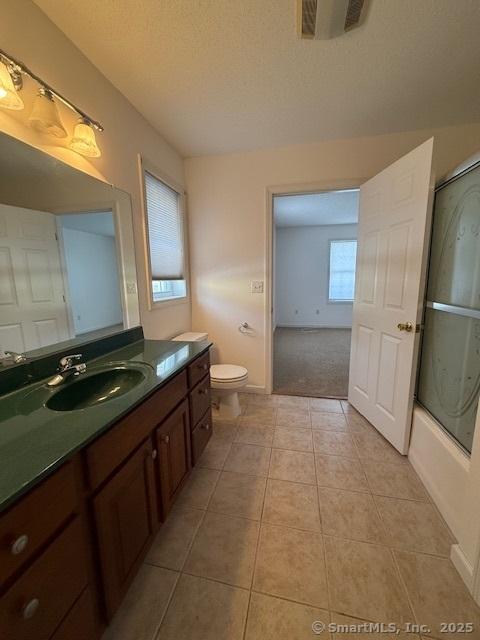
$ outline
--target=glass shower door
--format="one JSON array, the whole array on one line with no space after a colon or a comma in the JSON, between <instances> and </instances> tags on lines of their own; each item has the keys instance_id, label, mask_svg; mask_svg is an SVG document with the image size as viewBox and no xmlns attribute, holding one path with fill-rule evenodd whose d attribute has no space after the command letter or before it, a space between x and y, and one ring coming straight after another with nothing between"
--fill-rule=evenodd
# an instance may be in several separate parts
<instances>
[{"instance_id":1,"label":"glass shower door","mask_svg":"<svg viewBox=\"0 0 480 640\"><path fill-rule=\"evenodd\" d=\"M417 396L418 400L467 451L471 452L480 388L480 166L476 166L438 189L435 200L425 322Z\"/></svg>"}]
</instances>

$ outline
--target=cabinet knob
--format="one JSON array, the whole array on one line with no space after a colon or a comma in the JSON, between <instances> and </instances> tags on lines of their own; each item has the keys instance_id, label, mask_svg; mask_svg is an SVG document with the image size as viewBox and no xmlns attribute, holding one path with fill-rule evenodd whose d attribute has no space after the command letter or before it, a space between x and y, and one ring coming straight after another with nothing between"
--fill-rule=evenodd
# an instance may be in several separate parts
<instances>
[{"instance_id":1,"label":"cabinet knob","mask_svg":"<svg viewBox=\"0 0 480 640\"><path fill-rule=\"evenodd\" d=\"M39 607L40 601L36 598L32 598L22 609L22 616L24 620L31 619L35 614Z\"/></svg>"},{"instance_id":2,"label":"cabinet knob","mask_svg":"<svg viewBox=\"0 0 480 640\"><path fill-rule=\"evenodd\" d=\"M202 428L208 431L209 429L210 431L210 424L208 423L204 423L202 426Z\"/></svg>"},{"instance_id":3,"label":"cabinet knob","mask_svg":"<svg viewBox=\"0 0 480 640\"><path fill-rule=\"evenodd\" d=\"M29 539L27 535L24 534L20 536L12 543L10 547L12 555L19 555L24 551L28 544Z\"/></svg>"},{"instance_id":4,"label":"cabinet knob","mask_svg":"<svg viewBox=\"0 0 480 640\"><path fill-rule=\"evenodd\" d=\"M151 457L154 461L157 457L157 450L155 449L153 449L151 453Z\"/></svg>"},{"instance_id":5,"label":"cabinet knob","mask_svg":"<svg viewBox=\"0 0 480 640\"><path fill-rule=\"evenodd\" d=\"M208 365L206 364L201 364L203 365L198 365L199 369L206 371L208 369Z\"/></svg>"},{"instance_id":6,"label":"cabinet knob","mask_svg":"<svg viewBox=\"0 0 480 640\"><path fill-rule=\"evenodd\" d=\"M169 435L165 435L161 437L161 441L167 444L169 443L170 439Z\"/></svg>"},{"instance_id":7,"label":"cabinet knob","mask_svg":"<svg viewBox=\"0 0 480 640\"><path fill-rule=\"evenodd\" d=\"M208 389L206 388L204 389L200 389L199 392L200 395L207 395L208 393Z\"/></svg>"}]
</instances>

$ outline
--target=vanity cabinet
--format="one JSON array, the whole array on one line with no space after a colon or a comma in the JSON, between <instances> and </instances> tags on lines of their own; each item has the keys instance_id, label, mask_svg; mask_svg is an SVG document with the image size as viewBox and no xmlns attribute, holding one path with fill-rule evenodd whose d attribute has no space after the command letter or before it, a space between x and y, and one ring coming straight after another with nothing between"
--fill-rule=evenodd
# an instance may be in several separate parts
<instances>
[{"instance_id":1,"label":"vanity cabinet","mask_svg":"<svg viewBox=\"0 0 480 640\"><path fill-rule=\"evenodd\" d=\"M92 592L88 587L76 602L53 636L51 640L85 640L96 639L99 635Z\"/></svg>"},{"instance_id":2,"label":"vanity cabinet","mask_svg":"<svg viewBox=\"0 0 480 640\"><path fill-rule=\"evenodd\" d=\"M148 439L115 474L93 499L93 506L107 612L110 617L118 606L150 543L157 530L157 516L154 463L155 451Z\"/></svg>"},{"instance_id":3,"label":"vanity cabinet","mask_svg":"<svg viewBox=\"0 0 480 640\"><path fill-rule=\"evenodd\" d=\"M19 570L35 557L39 550L48 544L51 538L78 509L77 489L74 466L73 462L67 462L61 469L41 483L26 496L0 517L0 585L7 583Z\"/></svg>"},{"instance_id":4,"label":"vanity cabinet","mask_svg":"<svg viewBox=\"0 0 480 640\"><path fill-rule=\"evenodd\" d=\"M119 606L154 537L188 478L192 466L198 460L212 433L210 401L209 355L206 351L162 387L153 393L0 516L0 637L16 640L97 640Z\"/></svg>"},{"instance_id":5,"label":"vanity cabinet","mask_svg":"<svg viewBox=\"0 0 480 640\"><path fill-rule=\"evenodd\" d=\"M12 585L0 600L0 637L12 640L46 640L50 638L76 601L87 587L88 581L86 545L83 529L78 516L57 536L47 548Z\"/></svg>"},{"instance_id":6,"label":"vanity cabinet","mask_svg":"<svg viewBox=\"0 0 480 640\"><path fill-rule=\"evenodd\" d=\"M193 430L192 435L192 459L194 465L198 461L202 453L212 434L212 420L211 409L208 410Z\"/></svg>"},{"instance_id":7,"label":"vanity cabinet","mask_svg":"<svg viewBox=\"0 0 480 640\"><path fill-rule=\"evenodd\" d=\"M155 433L155 438L158 454L158 461L157 465L160 489L161 515L163 521L165 519L177 495L188 477L192 465L190 427L188 401L184 400L179 406L158 428Z\"/></svg>"}]
</instances>

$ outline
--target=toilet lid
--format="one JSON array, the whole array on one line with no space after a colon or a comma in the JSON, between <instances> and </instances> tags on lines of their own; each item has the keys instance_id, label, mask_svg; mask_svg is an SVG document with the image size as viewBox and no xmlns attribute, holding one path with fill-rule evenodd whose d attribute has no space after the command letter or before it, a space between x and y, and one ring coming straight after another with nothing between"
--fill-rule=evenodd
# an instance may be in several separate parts
<instances>
[{"instance_id":1,"label":"toilet lid","mask_svg":"<svg viewBox=\"0 0 480 640\"><path fill-rule=\"evenodd\" d=\"M243 378L249 374L246 368L241 366L236 365L224 364L218 364L216 365L211 365L210 370L210 375L213 380L225 381L232 380Z\"/></svg>"}]
</instances>

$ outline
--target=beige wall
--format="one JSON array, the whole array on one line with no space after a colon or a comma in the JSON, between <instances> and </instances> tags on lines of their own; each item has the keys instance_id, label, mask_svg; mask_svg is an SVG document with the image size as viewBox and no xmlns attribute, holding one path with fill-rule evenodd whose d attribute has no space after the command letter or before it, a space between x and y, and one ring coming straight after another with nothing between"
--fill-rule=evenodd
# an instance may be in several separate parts
<instances>
[{"instance_id":1,"label":"beige wall","mask_svg":"<svg viewBox=\"0 0 480 640\"><path fill-rule=\"evenodd\" d=\"M105 131L97 136L102 152L102 158L90 161L67 149L64 141L56 142L53 138L38 135L26 125L36 85L27 79L22 95L26 105L25 111L16 112L0 109L0 130L18 138L80 169L105 180L130 193L132 197L136 251L137 255L141 319L146 335L153 338L163 338L190 328L190 304L172 305L155 311L148 311L142 230L141 192L137 165L139 153L145 156L164 175L170 176L177 184L184 181L182 158L146 121L132 106L30 0L16 0L2 4L0 27L1 48L22 61L47 82L104 125ZM66 108L60 107L65 125L72 131L75 119Z\"/></svg>"},{"instance_id":2,"label":"beige wall","mask_svg":"<svg viewBox=\"0 0 480 640\"><path fill-rule=\"evenodd\" d=\"M393 161L431 136L435 136L435 168L439 177L480 147L480 124L475 125L337 141L247 153L192 158L185 161L190 223L191 269L194 276L192 299L192 324L194 330L207 331L215 342L221 361L245 365L249 370L251 385L262 388L266 385L265 348L266 296L249 293L250 280L266 278L266 243L267 187L282 185L336 185L342 180L348 181L372 176ZM251 335L241 334L237 329L239 322L247 321L254 330Z\"/></svg>"}]
</instances>

